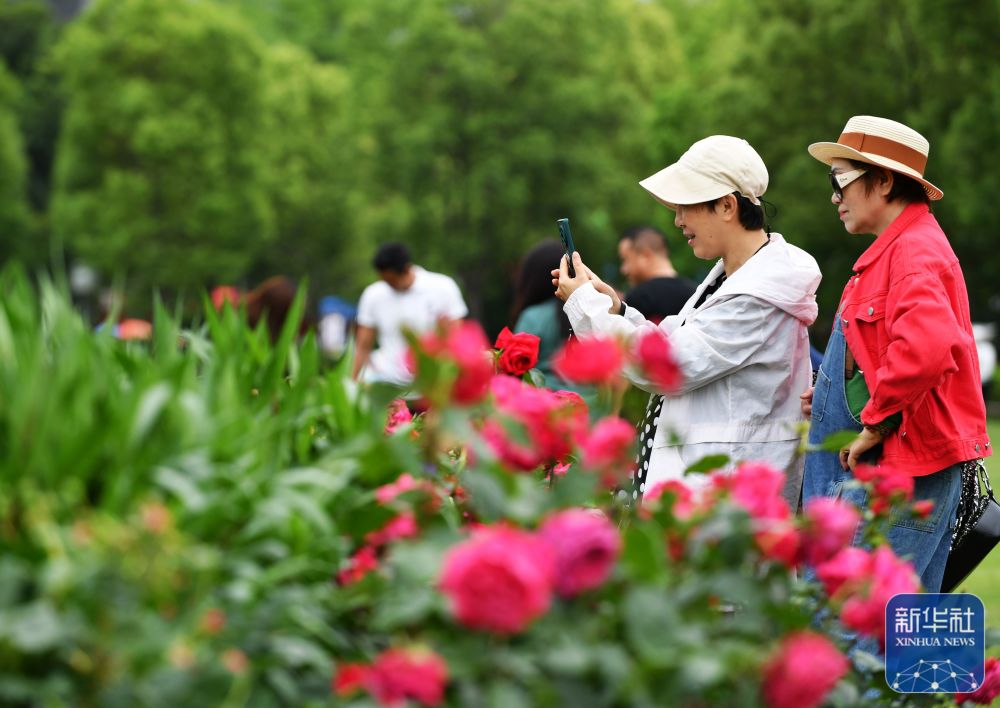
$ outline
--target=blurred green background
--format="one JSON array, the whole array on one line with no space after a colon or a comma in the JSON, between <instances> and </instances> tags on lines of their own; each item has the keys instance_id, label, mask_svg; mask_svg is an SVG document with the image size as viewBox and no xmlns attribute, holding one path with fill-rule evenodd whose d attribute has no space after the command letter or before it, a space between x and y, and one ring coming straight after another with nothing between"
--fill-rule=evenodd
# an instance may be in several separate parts
<instances>
[{"instance_id":1,"label":"blurred green background","mask_svg":"<svg viewBox=\"0 0 1000 708\"><path fill-rule=\"evenodd\" d=\"M927 176L946 192L935 210L966 268L974 320L998 319L993 273L1000 270L1000 213L992 206L1000 189L1000 69L994 50L1000 15L997 0L939 1L829 0L465 0L0 0L0 261L17 257L30 267L49 266L55 258L92 265L103 283L118 278L129 294L128 314L148 314L154 288L168 297L225 282L250 287L271 274L309 278L312 293L355 298L374 275L368 263L377 243L399 239L412 245L418 263L456 276L473 312L491 334L508 322L511 275L521 254L541 237L554 235L556 218L571 217L578 246L593 267L612 279L618 275L614 247L621 229L645 221L667 229L680 271L697 278L707 265L694 260L672 226L672 214L647 196L636 182L673 161L692 141L716 132L746 137L771 167L768 199L779 208L772 226L816 256L825 273L815 343L822 348L833 307L852 264L869 240L846 236L831 207L824 169L804 152L812 141L835 139L849 115L874 114L904 121L928 136L932 147Z\"/></svg>"}]
</instances>

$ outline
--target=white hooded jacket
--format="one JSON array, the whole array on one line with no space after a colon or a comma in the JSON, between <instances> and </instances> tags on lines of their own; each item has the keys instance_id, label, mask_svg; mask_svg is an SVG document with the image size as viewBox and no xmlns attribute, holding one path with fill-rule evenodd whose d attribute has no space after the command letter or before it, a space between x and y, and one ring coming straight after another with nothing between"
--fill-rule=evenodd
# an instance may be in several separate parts
<instances>
[{"instance_id":1,"label":"white hooded jacket","mask_svg":"<svg viewBox=\"0 0 1000 708\"><path fill-rule=\"evenodd\" d=\"M822 275L813 256L786 242L780 234L771 233L770 243L755 254L697 308L693 307L707 287L725 272L720 259L678 315L666 318L657 326L668 335L672 353L684 377L680 389L665 395L645 482L647 487L665 479L680 478L686 468L707 455L726 454L734 464L743 461L766 461L787 472L785 495L793 509L797 507L802 471L798 447L802 420L799 395L812 384L807 326L815 320L818 310L814 295ZM657 327L630 307L623 316L609 314L611 299L587 284L577 289L563 306L576 335L624 336L631 342L644 329ZM625 373L638 388L662 394L635 370Z\"/></svg>"}]
</instances>

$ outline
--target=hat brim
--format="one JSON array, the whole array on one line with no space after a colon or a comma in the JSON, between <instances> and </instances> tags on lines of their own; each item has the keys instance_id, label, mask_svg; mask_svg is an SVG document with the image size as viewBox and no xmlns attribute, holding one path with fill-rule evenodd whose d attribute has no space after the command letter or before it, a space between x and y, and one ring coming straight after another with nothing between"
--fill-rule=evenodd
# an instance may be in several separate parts
<instances>
[{"instance_id":1,"label":"hat brim","mask_svg":"<svg viewBox=\"0 0 1000 708\"><path fill-rule=\"evenodd\" d=\"M715 200L734 191L733 187L708 178L679 163L674 163L638 183L661 203L674 211L679 206L699 204Z\"/></svg>"},{"instance_id":2,"label":"hat brim","mask_svg":"<svg viewBox=\"0 0 1000 708\"><path fill-rule=\"evenodd\" d=\"M943 196L943 191L925 179L918 173L907 165L873 153L865 153L835 142L818 142L808 146L808 153L819 161L829 165L835 158L849 159L876 165L904 175L913 179L921 184L931 201L940 200Z\"/></svg>"}]
</instances>

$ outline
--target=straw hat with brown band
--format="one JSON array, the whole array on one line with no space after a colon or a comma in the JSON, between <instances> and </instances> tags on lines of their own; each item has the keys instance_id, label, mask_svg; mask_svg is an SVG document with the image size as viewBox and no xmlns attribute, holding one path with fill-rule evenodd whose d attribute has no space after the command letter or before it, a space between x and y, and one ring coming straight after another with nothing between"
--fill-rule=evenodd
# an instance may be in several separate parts
<instances>
[{"instance_id":1,"label":"straw hat with brown band","mask_svg":"<svg viewBox=\"0 0 1000 708\"><path fill-rule=\"evenodd\" d=\"M923 177L929 153L929 143L921 134L905 125L888 119L870 116L855 116L849 119L837 142L820 142L811 144L808 148L809 153L819 161L829 165L834 158L850 159L876 165L915 179L923 186L930 200L940 200L943 196L943 192Z\"/></svg>"}]
</instances>

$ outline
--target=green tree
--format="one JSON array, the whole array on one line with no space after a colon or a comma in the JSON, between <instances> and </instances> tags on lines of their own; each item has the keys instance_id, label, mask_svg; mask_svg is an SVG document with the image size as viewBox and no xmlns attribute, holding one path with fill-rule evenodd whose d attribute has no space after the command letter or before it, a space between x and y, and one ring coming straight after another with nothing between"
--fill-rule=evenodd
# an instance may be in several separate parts
<instances>
[{"instance_id":1,"label":"green tree","mask_svg":"<svg viewBox=\"0 0 1000 708\"><path fill-rule=\"evenodd\" d=\"M365 241L405 240L414 246L418 261L458 275L473 312L495 327L509 308L509 274L520 255L542 236L555 236L555 219L571 216L579 247L592 263L612 259L618 229L636 219L647 220L658 208L635 183L662 165L650 155L646 138L650 120L649 97L656 81L670 65L672 28L669 16L656 6L622 0L602 4L580 0L544 4L523 0L478 0L460 4L439 0L404 5L388 0L356 0L345 9L337 54L348 58L354 85L352 118L364 152L365 205L359 216L358 235Z\"/></svg>"},{"instance_id":2,"label":"green tree","mask_svg":"<svg viewBox=\"0 0 1000 708\"><path fill-rule=\"evenodd\" d=\"M817 257L825 275L819 291L821 314L815 329L817 344L824 340L846 278L870 239L845 234L829 203L830 193L823 167L807 154L806 147L817 140L835 140L848 117L859 114L877 115L905 122L929 137L932 147L927 176L943 188L947 197L933 208L965 266L974 315L990 316L986 305L994 289L991 273L1000 267L1000 257L992 243L1000 218L990 206L1000 182L991 167L1000 155L992 135L1000 117L1000 74L989 50L1000 27L1000 11L994 1L970 4L862 0L842 5L813 0L759 0L752 4L723 0L692 4L676 0L663 1L685 31L682 38L686 72L656 93L657 128L653 134L666 151L677 154L692 140L718 132L746 137L765 158L771 177L767 198L779 207L775 227Z\"/></svg>"},{"instance_id":3,"label":"green tree","mask_svg":"<svg viewBox=\"0 0 1000 708\"><path fill-rule=\"evenodd\" d=\"M265 128L268 170L267 176L276 222L276 239L259 255L254 268L254 280L280 272L309 278L314 287L324 290L332 289L345 294L359 292L367 275L368 244L357 244L354 238L353 218L356 180L351 167L357 160L355 141L347 129L348 76L340 67L316 62L306 51L291 45L277 45L268 51L265 67L266 105Z\"/></svg>"},{"instance_id":4,"label":"green tree","mask_svg":"<svg viewBox=\"0 0 1000 708\"><path fill-rule=\"evenodd\" d=\"M0 262L13 257L21 257L30 250L30 243L26 243L30 236L30 221L26 195L27 162L25 157L23 143L18 127L16 107L20 97L20 86L0 61Z\"/></svg>"},{"instance_id":5,"label":"green tree","mask_svg":"<svg viewBox=\"0 0 1000 708\"><path fill-rule=\"evenodd\" d=\"M133 283L189 287L238 277L274 234L274 221L268 189L264 75L265 49L257 37L229 11L194 0L107 0L97 2L66 31L57 48L57 63L63 74L67 101L56 164L56 190L52 206L53 229L85 259L108 272L125 272Z\"/></svg>"},{"instance_id":6,"label":"green tree","mask_svg":"<svg viewBox=\"0 0 1000 708\"><path fill-rule=\"evenodd\" d=\"M47 60L56 30L51 11L43 0L7 0L0 3L0 61L4 62L19 86L16 101L5 100L3 104L15 112L19 132L18 141L24 154L26 175L10 176L11 180L23 180L30 208L16 210L7 215L20 227L4 235L6 241L17 246L7 250L29 266L45 264L49 256L46 215L52 164L61 106L59 100L57 83Z\"/></svg>"}]
</instances>

